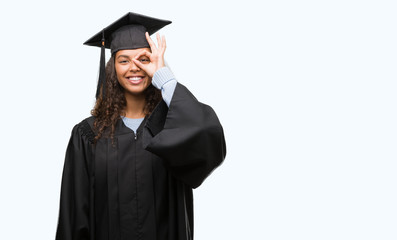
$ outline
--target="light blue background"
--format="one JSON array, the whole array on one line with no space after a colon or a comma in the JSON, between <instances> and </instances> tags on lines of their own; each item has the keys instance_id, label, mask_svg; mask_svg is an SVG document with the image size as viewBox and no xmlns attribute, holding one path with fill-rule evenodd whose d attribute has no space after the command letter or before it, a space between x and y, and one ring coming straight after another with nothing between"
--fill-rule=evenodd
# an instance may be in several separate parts
<instances>
[{"instance_id":1,"label":"light blue background","mask_svg":"<svg viewBox=\"0 0 397 240\"><path fill-rule=\"evenodd\" d=\"M397 141L396 87L397 39L396 28L397 18L395 1L291 1L208 1L24 1L2 2L0 6L1 52L1 75L0 100L1 119L0 216L0 239L54 239L59 207L60 184L65 151L73 126L89 115L93 106L99 62L99 49L81 45L84 41L121 16L130 11L172 20L173 24L160 31L167 39L166 59L180 82L186 85L198 99L213 106L225 129L228 151L226 160L195 193L195 239L333 240L370 239L397 239L396 145Z\"/></svg>"}]
</instances>

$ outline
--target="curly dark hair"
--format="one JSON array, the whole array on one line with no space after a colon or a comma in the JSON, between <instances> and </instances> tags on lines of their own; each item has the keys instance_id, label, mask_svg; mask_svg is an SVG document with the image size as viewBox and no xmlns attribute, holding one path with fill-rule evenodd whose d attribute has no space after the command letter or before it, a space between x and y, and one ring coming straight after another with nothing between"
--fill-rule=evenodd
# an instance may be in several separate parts
<instances>
[{"instance_id":1,"label":"curly dark hair","mask_svg":"<svg viewBox=\"0 0 397 240\"><path fill-rule=\"evenodd\" d=\"M126 101L124 93L125 89L120 84L117 78L115 66L115 60L114 55L108 60L105 70L106 76L105 89L106 95L104 99L102 95L102 89L101 87L99 96L95 103L95 107L91 111L91 115L95 117L94 124L94 129L96 133L95 142L104 135L105 130L110 129L110 133L105 136L110 137L113 141L116 123L121 118L120 116L125 114ZM154 109L161 99L161 91L150 84L145 91L146 101L143 111L145 115L149 115Z\"/></svg>"}]
</instances>

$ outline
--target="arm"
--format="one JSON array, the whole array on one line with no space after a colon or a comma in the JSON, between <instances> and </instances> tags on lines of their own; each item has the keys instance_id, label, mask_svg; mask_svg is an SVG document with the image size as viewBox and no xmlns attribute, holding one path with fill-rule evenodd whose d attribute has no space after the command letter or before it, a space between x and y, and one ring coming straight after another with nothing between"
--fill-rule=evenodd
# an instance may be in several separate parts
<instances>
[{"instance_id":1,"label":"arm","mask_svg":"<svg viewBox=\"0 0 397 240\"><path fill-rule=\"evenodd\" d=\"M148 119L145 128L148 130L144 132L144 147L149 151L164 159L166 164L172 175L193 188L197 188L211 173L216 168L222 163L226 155L226 146L224 136L223 129L213 109L209 106L199 102L188 89L178 82L168 110L164 103L159 105Z\"/></svg>"},{"instance_id":2,"label":"arm","mask_svg":"<svg viewBox=\"0 0 397 240\"><path fill-rule=\"evenodd\" d=\"M89 240L89 178L87 162L87 158L85 153L85 149L88 143L84 139L81 133L78 124L73 129L66 153L62 177L60 201L59 216L56 234L56 240Z\"/></svg>"},{"instance_id":3,"label":"arm","mask_svg":"<svg viewBox=\"0 0 397 240\"><path fill-rule=\"evenodd\" d=\"M169 108L169 106L172 98L177 84L177 81L174 76L170 69L167 67L162 67L155 72L152 79L152 84L157 88L161 90L162 95L163 99Z\"/></svg>"},{"instance_id":4,"label":"arm","mask_svg":"<svg viewBox=\"0 0 397 240\"><path fill-rule=\"evenodd\" d=\"M174 176L193 188L198 187L211 172L224 161L226 153L226 147L224 138L223 129L213 109L207 105L199 102L187 88L171 79L175 79L168 69L164 67L164 54L166 47L164 35L161 39L157 33L157 38L158 48L146 33L146 37L151 49L151 52L145 50L138 54L133 60L136 65L147 73L152 79L152 84L162 90L162 95L166 103L160 104L153 112L149 118L145 126L147 131L144 131L144 145L145 149L159 156L164 160L170 171ZM143 55L150 57L150 63L144 64L137 60ZM175 84L174 91L171 90ZM170 85L169 90L167 85Z\"/></svg>"}]
</instances>

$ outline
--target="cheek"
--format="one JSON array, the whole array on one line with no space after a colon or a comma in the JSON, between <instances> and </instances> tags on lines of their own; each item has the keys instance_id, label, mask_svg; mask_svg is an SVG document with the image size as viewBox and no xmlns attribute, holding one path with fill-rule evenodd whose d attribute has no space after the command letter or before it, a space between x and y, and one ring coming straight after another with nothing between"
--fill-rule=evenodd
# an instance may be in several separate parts
<instances>
[{"instance_id":1,"label":"cheek","mask_svg":"<svg viewBox=\"0 0 397 240\"><path fill-rule=\"evenodd\" d=\"M149 86L151 84L152 80L153 79L148 76L146 76L145 85L145 87Z\"/></svg>"},{"instance_id":2,"label":"cheek","mask_svg":"<svg viewBox=\"0 0 397 240\"><path fill-rule=\"evenodd\" d=\"M124 75L126 70L124 69L126 68L120 65L119 66L115 66L116 75L118 79Z\"/></svg>"}]
</instances>

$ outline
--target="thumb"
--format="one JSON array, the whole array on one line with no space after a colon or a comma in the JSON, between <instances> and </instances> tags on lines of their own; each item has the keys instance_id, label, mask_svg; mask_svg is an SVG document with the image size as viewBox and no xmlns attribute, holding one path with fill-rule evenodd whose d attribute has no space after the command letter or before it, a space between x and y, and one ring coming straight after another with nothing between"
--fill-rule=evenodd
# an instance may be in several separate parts
<instances>
[{"instance_id":1,"label":"thumb","mask_svg":"<svg viewBox=\"0 0 397 240\"><path fill-rule=\"evenodd\" d=\"M134 63L136 65L141 69L145 71L146 70L147 70L145 65L140 61L134 58L132 58L132 60Z\"/></svg>"}]
</instances>

